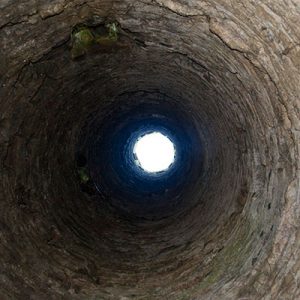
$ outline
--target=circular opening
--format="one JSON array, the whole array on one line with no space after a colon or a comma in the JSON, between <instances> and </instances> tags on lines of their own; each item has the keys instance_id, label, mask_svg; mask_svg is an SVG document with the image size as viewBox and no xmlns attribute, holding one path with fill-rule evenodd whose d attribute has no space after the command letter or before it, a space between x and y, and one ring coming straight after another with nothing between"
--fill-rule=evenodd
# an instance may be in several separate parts
<instances>
[{"instance_id":1,"label":"circular opening","mask_svg":"<svg viewBox=\"0 0 300 300\"><path fill-rule=\"evenodd\" d=\"M161 172L169 169L175 159L175 148L173 142L166 136L159 132L152 132L154 133L147 134L139 138L136 142L134 146L133 152L136 158L135 162L139 166L145 171L149 173Z\"/></svg>"}]
</instances>

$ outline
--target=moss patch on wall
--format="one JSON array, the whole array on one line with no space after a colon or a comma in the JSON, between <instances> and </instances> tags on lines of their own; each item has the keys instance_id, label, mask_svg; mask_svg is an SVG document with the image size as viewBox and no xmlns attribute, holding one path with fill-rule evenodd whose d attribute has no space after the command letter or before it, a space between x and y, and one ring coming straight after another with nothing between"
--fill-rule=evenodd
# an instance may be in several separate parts
<instances>
[{"instance_id":1,"label":"moss patch on wall","mask_svg":"<svg viewBox=\"0 0 300 300\"><path fill-rule=\"evenodd\" d=\"M118 41L119 37L119 25L115 22L107 23L95 26L89 26L85 24L79 24L74 27L71 34L71 55L72 59L75 59L84 56L92 46L108 47L114 45Z\"/></svg>"}]
</instances>

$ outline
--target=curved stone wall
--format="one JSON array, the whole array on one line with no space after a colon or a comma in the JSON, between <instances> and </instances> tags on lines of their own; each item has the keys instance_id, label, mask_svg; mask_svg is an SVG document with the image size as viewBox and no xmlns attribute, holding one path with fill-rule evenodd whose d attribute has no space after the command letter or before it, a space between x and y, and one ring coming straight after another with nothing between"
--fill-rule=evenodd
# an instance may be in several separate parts
<instances>
[{"instance_id":1,"label":"curved stone wall","mask_svg":"<svg viewBox=\"0 0 300 300\"><path fill-rule=\"evenodd\" d=\"M1 164L0 213L0 299L300 299L299 217L300 43L300 4L296 1L195 1L149 0L141 1L66 1L4 0L0 5L0 102L0 160ZM180 206L162 206L166 213L151 211L150 217L129 207L128 214L118 209L118 197L130 200L129 194L139 200L138 191L124 187L115 194L116 178L111 172L104 194L92 184L86 187L78 173L78 153L84 148L91 174L95 163L91 158L90 142L111 121L122 108L126 111L142 101L154 104L160 114L162 107L168 107L169 115L182 110L182 124L189 124L203 149L190 147L191 165L178 177L181 181L156 194L156 200L169 199ZM117 36L102 37L112 25L117 26ZM90 31L99 34L96 42L90 43ZM78 35L84 28L86 36L78 45ZM114 123L125 124L126 118ZM112 137L119 131L111 129Z\"/></svg>"}]
</instances>

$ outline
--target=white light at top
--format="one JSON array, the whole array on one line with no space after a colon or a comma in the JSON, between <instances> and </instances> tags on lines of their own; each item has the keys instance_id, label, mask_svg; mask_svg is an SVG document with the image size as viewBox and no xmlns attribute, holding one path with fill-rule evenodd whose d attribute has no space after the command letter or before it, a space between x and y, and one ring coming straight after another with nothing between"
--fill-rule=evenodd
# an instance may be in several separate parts
<instances>
[{"instance_id":1,"label":"white light at top","mask_svg":"<svg viewBox=\"0 0 300 300\"><path fill-rule=\"evenodd\" d=\"M151 173L164 171L168 169L174 161L175 157L175 149L174 145L170 139L166 136L158 132L154 132L147 134L138 139L134 146L133 151L137 159L136 163L145 171Z\"/></svg>"}]
</instances>

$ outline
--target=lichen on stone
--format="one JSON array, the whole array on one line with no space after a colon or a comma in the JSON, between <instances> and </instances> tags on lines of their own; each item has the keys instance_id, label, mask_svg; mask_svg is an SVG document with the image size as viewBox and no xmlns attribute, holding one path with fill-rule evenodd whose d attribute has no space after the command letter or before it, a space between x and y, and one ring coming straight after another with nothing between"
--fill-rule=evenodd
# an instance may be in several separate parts
<instances>
[{"instance_id":1,"label":"lichen on stone","mask_svg":"<svg viewBox=\"0 0 300 300\"><path fill-rule=\"evenodd\" d=\"M107 27L109 32L109 36L110 40L115 41L119 40L118 39L118 35L119 31L117 25L117 23L113 22L111 23L109 23L105 26Z\"/></svg>"}]
</instances>

